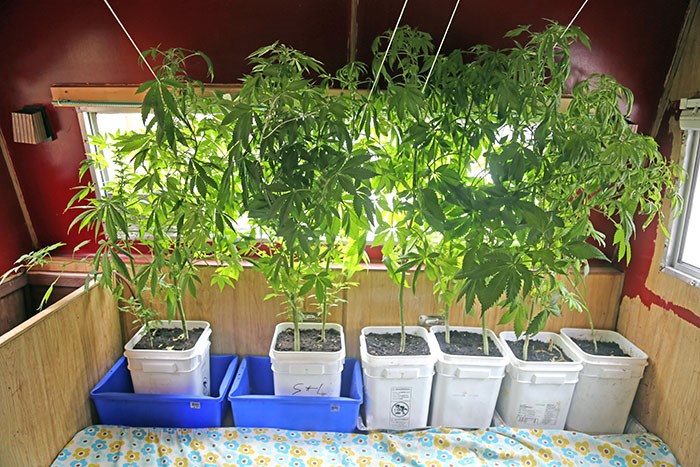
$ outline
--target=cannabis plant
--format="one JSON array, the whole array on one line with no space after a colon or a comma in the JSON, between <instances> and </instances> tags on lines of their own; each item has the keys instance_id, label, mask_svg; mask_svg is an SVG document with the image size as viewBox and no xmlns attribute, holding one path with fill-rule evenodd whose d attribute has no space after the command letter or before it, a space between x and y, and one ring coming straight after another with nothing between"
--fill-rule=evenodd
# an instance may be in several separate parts
<instances>
[{"instance_id":1,"label":"cannabis plant","mask_svg":"<svg viewBox=\"0 0 700 467\"><path fill-rule=\"evenodd\" d=\"M160 64L155 67L157 78L140 86L138 92L144 93L141 111L146 130L99 137L93 142L100 148L110 148L116 175L106 186L104 196L94 197L94 185L89 183L81 188L71 201L72 207L80 211L70 227L93 230L98 247L94 258L92 275L120 296L125 282L130 284L134 297L132 311L147 324L154 316L149 303L165 303L168 320L178 318L187 337L186 316L183 301L187 294L195 295L202 260L213 260L219 265L212 281L218 285L233 284L242 268L239 250L246 238L238 231L236 222L241 216L239 197L241 190L227 151L231 135L221 131L224 96L205 93L203 83L187 75L186 63L197 57L207 62L209 77L213 76L211 62L203 53L181 49L152 49L144 55ZM91 165L101 167L106 161L96 153L81 167L81 178Z\"/></svg>"},{"instance_id":2,"label":"cannabis plant","mask_svg":"<svg viewBox=\"0 0 700 467\"><path fill-rule=\"evenodd\" d=\"M252 73L244 78L242 89L230 104L224 122L234 136L228 146L228 155L242 186L242 204L253 226L266 242L253 251L253 263L265 276L275 296L281 296L290 318L294 323L295 350L299 349L299 323L304 320L305 297L312 292L318 304L324 326L330 304L334 304L364 253L364 233L369 225L366 214L371 216L372 208L366 181L373 176L371 154L356 150L346 122L357 104L351 95L331 94L330 89L335 80L325 72L321 63L297 50L276 43L251 53ZM321 336L325 339L325 325Z\"/></svg>"}]
</instances>

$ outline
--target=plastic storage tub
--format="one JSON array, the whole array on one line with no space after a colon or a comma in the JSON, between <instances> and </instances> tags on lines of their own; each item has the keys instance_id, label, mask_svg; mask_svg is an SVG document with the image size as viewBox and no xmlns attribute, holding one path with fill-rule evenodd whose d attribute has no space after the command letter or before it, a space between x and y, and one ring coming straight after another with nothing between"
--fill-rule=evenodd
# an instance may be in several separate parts
<instances>
[{"instance_id":1,"label":"plastic storage tub","mask_svg":"<svg viewBox=\"0 0 700 467\"><path fill-rule=\"evenodd\" d=\"M211 329L209 323L204 321L187 321L187 329L204 328L204 331L193 348L186 350L156 350L134 349L134 345L144 336L143 326L125 345L124 354L128 361L128 367L131 374L134 392L149 394L174 394L209 395L210 385L209 353ZM177 321L167 322L163 321L158 326L164 328L182 328L181 323Z\"/></svg>"},{"instance_id":2,"label":"plastic storage tub","mask_svg":"<svg viewBox=\"0 0 700 467\"><path fill-rule=\"evenodd\" d=\"M122 425L136 427L166 427L189 428L217 427L221 426L228 407L226 396L233 380L239 357L232 355L211 355L210 360L210 367L213 386L210 396L139 394L134 393L126 359L122 356L90 393L96 407L100 423L112 425Z\"/></svg>"},{"instance_id":3,"label":"plastic storage tub","mask_svg":"<svg viewBox=\"0 0 700 467\"><path fill-rule=\"evenodd\" d=\"M573 397L566 424L566 429L592 434L618 434L624 431L637 389L647 363L647 355L618 332L597 329L594 334L599 341L617 343L621 349L631 357L596 356L582 351L570 338L591 340L591 329L562 328L561 332L562 338L570 344L583 361L583 367Z\"/></svg>"},{"instance_id":4,"label":"plastic storage tub","mask_svg":"<svg viewBox=\"0 0 700 467\"><path fill-rule=\"evenodd\" d=\"M557 334L550 332L541 332L530 339L547 342L551 339L573 362L534 362L520 360L514 355L506 341L516 341L514 332L501 332L500 337L509 360L497 404L497 411L508 426L520 428L564 429L574 389L578 381L579 373L582 368L582 360L570 345Z\"/></svg>"},{"instance_id":5,"label":"plastic storage tub","mask_svg":"<svg viewBox=\"0 0 700 467\"><path fill-rule=\"evenodd\" d=\"M275 350L278 334L287 329L293 329L295 324L287 322L276 326L269 353L273 373L274 375L274 395L315 397L322 396L339 397L341 393L341 375L346 354L343 329L341 325L334 323L327 323L325 328L339 331L341 341L341 350L334 352L307 352L279 351ZM321 323L299 323L299 329L321 329Z\"/></svg>"},{"instance_id":6,"label":"plastic storage tub","mask_svg":"<svg viewBox=\"0 0 700 467\"><path fill-rule=\"evenodd\" d=\"M316 431L352 432L356 430L360 406L363 400L361 371L358 360L348 358L342 372L341 396L337 397L310 397L274 396L273 377L269 357L246 356L242 360L228 396L232 410L235 427L277 428L293 430Z\"/></svg>"},{"instance_id":7,"label":"plastic storage tub","mask_svg":"<svg viewBox=\"0 0 700 467\"><path fill-rule=\"evenodd\" d=\"M431 354L423 356L376 356L368 354L365 335L375 333L392 333L401 332L398 326L363 327L360 337L360 348L364 381L366 427L371 430L387 429L392 430L409 430L427 427L431 395L431 388L436 358L431 349ZM423 338L429 343L430 337L426 329L416 326L406 326L406 332Z\"/></svg>"},{"instance_id":8,"label":"plastic storage tub","mask_svg":"<svg viewBox=\"0 0 700 467\"><path fill-rule=\"evenodd\" d=\"M445 326L432 326L430 344L435 346L433 351L438 357L433 385L429 420L431 426L441 426L459 428L485 428L491 425L497 400L508 359L502 343L492 330L487 330L487 334L501 353L502 357L456 355L443 353L434 334L438 332L445 332ZM464 331L482 335L482 327L462 327L450 326L451 331Z\"/></svg>"}]
</instances>

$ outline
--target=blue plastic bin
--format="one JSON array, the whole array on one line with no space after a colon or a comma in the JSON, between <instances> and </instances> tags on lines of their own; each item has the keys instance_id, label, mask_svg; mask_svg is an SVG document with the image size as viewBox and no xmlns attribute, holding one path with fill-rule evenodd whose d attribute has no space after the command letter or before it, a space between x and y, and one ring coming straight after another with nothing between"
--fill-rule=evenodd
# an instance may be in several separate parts
<instances>
[{"instance_id":1,"label":"blue plastic bin","mask_svg":"<svg viewBox=\"0 0 700 467\"><path fill-rule=\"evenodd\" d=\"M134 427L162 427L195 428L220 427L228 408L226 397L234 376L238 361L238 357L234 355L210 355L210 376L212 384L210 396L142 394L134 394L130 375L125 357L121 357L90 393L96 407L101 424L122 425Z\"/></svg>"},{"instance_id":2,"label":"blue plastic bin","mask_svg":"<svg viewBox=\"0 0 700 467\"><path fill-rule=\"evenodd\" d=\"M356 430L359 411L363 398L362 377L360 364L356 359L346 358L342 374L341 397L308 397L274 396L273 375L269 357L260 357L248 356L243 358L235 378L228 398L231 404L235 426L242 427L275 428L308 431L352 432Z\"/></svg>"}]
</instances>

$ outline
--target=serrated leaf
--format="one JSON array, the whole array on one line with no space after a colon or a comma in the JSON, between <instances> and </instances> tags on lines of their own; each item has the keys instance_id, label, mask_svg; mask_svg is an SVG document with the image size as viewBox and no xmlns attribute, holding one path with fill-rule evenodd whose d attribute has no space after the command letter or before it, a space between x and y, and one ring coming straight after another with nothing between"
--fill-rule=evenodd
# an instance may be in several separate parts
<instances>
[{"instance_id":1,"label":"serrated leaf","mask_svg":"<svg viewBox=\"0 0 700 467\"><path fill-rule=\"evenodd\" d=\"M492 307L498 300L504 292L507 284L507 276L503 273L498 273L490 279L486 285L478 289L476 293L482 308L482 312L483 312Z\"/></svg>"}]
</instances>

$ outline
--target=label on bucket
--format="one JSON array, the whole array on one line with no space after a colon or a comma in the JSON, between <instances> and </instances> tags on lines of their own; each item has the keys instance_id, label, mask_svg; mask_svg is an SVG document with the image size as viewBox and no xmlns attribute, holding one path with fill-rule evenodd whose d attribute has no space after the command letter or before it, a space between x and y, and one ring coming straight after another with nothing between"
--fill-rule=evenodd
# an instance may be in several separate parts
<instances>
[{"instance_id":1,"label":"label on bucket","mask_svg":"<svg viewBox=\"0 0 700 467\"><path fill-rule=\"evenodd\" d=\"M522 404L518 407L517 418L518 423L529 425L546 426L556 424L561 408L560 402L544 402L540 403Z\"/></svg>"},{"instance_id":2,"label":"label on bucket","mask_svg":"<svg viewBox=\"0 0 700 467\"><path fill-rule=\"evenodd\" d=\"M412 389L409 387L393 387L391 390L390 408L391 412L391 425L395 428L407 428L409 425L410 406L412 393Z\"/></svg>"},{"instance_id":3,"label":"label on bucket","mask_svg":"<svg viewBox=\"0 0 700 467\"><path fill-rule=\"evenodd\" d=\"M304 383L305 382L298 382L292 386L292 396L301 395L319 396L323 396L327 395L327 391L324 387L324 382L317 385Z\"/></svg>"}]
</instances>

